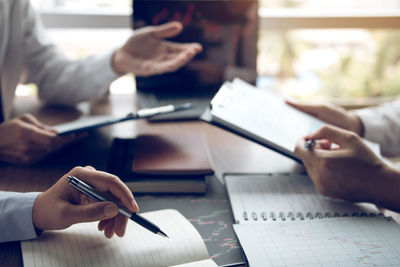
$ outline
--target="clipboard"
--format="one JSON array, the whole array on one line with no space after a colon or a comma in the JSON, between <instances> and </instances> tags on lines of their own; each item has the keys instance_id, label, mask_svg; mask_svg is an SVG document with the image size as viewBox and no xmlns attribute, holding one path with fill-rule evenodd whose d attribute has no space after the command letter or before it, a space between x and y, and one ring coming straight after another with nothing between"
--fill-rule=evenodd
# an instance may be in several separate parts
<instances>
[{"instance_id":1,"label":"clipboard","mask_svg":"<svg viewBox=\"0 0 400 267\"><path fill-rule=\"evenodd\" d=\"M200 118L204 121L236 134L284 155L302 164L301 160L294 152L295 146L298 139L318 130L327 123L285 104L283 99L273 92L263 89L259 89L237 78L230 82L225 82L211 101L209 106ZM363 140L373 151L377 156L381 157L379 144L363 139Z\"/></svg>"}]
</instances>

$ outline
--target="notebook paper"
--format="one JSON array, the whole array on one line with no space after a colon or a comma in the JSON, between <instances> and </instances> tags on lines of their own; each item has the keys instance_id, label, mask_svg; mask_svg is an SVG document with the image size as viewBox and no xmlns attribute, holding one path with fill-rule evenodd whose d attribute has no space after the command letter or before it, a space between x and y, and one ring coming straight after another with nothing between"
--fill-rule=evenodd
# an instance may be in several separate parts
<instances>
[{"instance_id":1,"label":"notebook paper","mask_svg":"<svg viewBox=\"0 0 400 267\"><path fill-rule=\"evenodd\" d=\"M195 262L184 264L172 266L173 267L216 267L218 266L214 261L210 260L205 260L201 261Z\"/></svg>"},{"instance_id":2,"label":"notebook paper","mask_svg":"<svg viewBox=\"0 0 400 267\"><path fill-rule=\"evenodd\" d=\"M379 214L380 212L374 205L365 203L361 204L355 204L322 196L316 190L310 178L306 175L294 174L275 174L271 175L265 174L256 175L240 174L234 174L230 175L224 175L235 220L240 223L250 221L261 221L277 219L289 219L301 217L337 217L342 216Z\"/></svg>"},{"instance_id":3,"label":"notebook paper","mask_svg":"<svg viewBox=\"0 0 400 267\"><path fill-rule=\"evenodd\" d=\"M335 218L309 221L271 222L234 225L234 229L245 252L251 267L278 266L400 266L400 237L399 226L393 221L388 221L381 217L375 218L366 217L362 218Z\"/></svg>"},{"instance_id":4,"label":"notebook paper","mask_svg":"<svg viewBox=\"0 0 400 267\"><path fill-rule=\"evenodd\" d=\"M154 212L144 213L142 215L162 228L170 238L166 238L156 235L133 222L129 221L126 233L123 238L114 237L110 239L105 238L103 233L97 230L97 223L87 223L74 225L64 231L45 231L39 239L21 242L24 263L24 267L35 266L166 266L182 264L204 260L209 258L205 245L196 229L178 212L174 210L163 210Z\"/></svg>"}]
</instances>

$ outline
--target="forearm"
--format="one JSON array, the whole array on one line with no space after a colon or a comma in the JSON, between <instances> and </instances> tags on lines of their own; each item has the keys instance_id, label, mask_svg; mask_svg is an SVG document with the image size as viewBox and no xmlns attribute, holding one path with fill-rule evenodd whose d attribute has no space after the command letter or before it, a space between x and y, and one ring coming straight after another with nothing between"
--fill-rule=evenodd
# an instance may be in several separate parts
<instances>
[{"instance_id":1,"label":"forearm","mask_svg":"<svg viewBox=\"0 0 400 267\"><path fill-rule=\"evenodd\" d=\"M39 193L24 193L6 192L0 191L0 242L6 242L11 241L32 239L38 237L32 220L32 211L34 203L36 198Z\"/></svg>"},{"instance_id":2,"label":"forearm","mask_svg":"<svg viewBox=\"0 0 400 267\"><path fill-rule=\"evenodd\" d=\"M108 88L111 82L119 77L112 71L111 64L112 51L106 54L93 56L77 61L72 61L64 59L55 55L48 56L45 63L36 62L30 67L33 71L29 77L28 82L33 82L38 85L39 93L39 97L47 103L66 105L74 105L80 102L91 100L105 92ZM41 71L37 72L36 64L41 65Z\"/></svg>"}]
</instances>

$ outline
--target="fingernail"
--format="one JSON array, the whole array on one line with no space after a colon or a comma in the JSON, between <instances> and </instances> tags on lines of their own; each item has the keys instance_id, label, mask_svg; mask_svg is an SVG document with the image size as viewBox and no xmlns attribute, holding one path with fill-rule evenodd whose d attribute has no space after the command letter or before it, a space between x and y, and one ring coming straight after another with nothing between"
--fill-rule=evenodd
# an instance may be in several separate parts
<instances>
[{"instance_id":1,"label":"fingernail","mask_svg":"<svg viewBox=\"0 0 400 267\"><path fill-rule=\"evenodd\" d=\"M116 214L118 211L118 210L116 206L112 204L109 204L104 207L104 215L108 217L108 216L112 216Z\"/></svg>"},{"instance_id":2,"label":"fingernail","mask_svg":"<svg viewBox=\"0 0 400 267\"><path fill-rule=\"evenodd\" d=\"M136 207L137 210L139 210L139 207L136 201L134 199L132 202L133 207Z\"/></svg>"}]
</instances>

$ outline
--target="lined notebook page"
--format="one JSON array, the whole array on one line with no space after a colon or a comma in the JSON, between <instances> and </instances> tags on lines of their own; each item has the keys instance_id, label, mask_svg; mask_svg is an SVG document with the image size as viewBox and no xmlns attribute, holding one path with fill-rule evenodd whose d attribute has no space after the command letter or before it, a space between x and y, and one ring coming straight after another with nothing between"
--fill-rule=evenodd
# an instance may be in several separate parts
<instances>
[{"instance_id":1,"label":"lined notebook page","mask_svg":"<svg viewBox=\"0 0 400 267\"><path fill-rule=\"evenodd\" d=\"M161 210L153 212L143 213L142 215L158 225L171 238L166 238L156 235L133 222L129 221L126 233L123 238L114 237L110 239L105 238L103 233L97 230L97 223L87 223L74 225L64 231L46 231L38 240L26 241L21 243L25 267L34 266L166 266L175 265L208 259L208 252L200 235L194 227L177 210Z\"/></svg>"},{"instance_id":2,"label":"lined notebook page","mask_svg":"<svg viewBox=\"0 0 400 267\"><path fill-rule=\"evenodd\" d=\"M362 218L335 218L323 220L255 223L234 225L234 229L245 252L251 267L266 266L390 266L400 266L400 237L399 226L393 221L388 222L385 218L375 218L366 217Z\"/></svg>"},{"instance_id":3,"label":"lined notebook page","mask_svg":"<svg viewBox=\"0 0 400 267\"><path fill-rule=\"evenodd\" d=\"M309 212L314 218L316 213L320 213L323 217L339 215L342 216L346 214L350 216L354 213L360 215L365 212L368 216L372 213L379 214L380 212L374 205L365 203L361 204L355 204L322 196L316 190L309 176L296 174L250 175L242 174L244 175L226 175L225 179L230 200L235 220L239 222L271 220L273 213L277 219L283 211L286 220L292 219L288 217L289 213L296 217L300 212L305 218Z\"/></svg>"}]
</instances>

